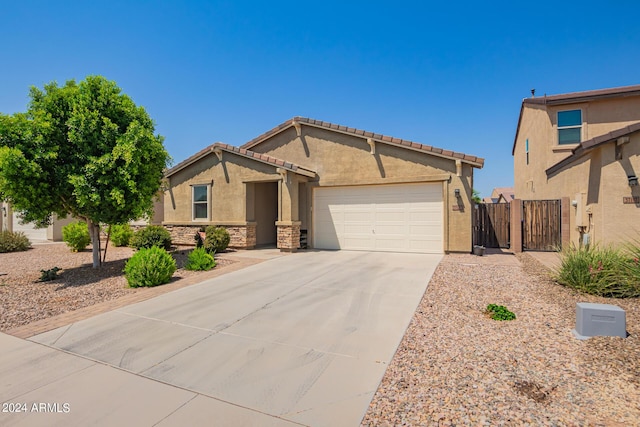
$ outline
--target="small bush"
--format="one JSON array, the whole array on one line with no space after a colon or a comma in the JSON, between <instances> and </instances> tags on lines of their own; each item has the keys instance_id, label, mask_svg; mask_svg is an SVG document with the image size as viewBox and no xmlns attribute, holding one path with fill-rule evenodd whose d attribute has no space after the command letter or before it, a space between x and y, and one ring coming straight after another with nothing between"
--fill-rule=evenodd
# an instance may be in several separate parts
<instances>
[{"instance_id":1,"label":"small bush","mask_svg":"<svg viewBox=\"0 0 640 427\"><path fill-rule=\"evenodd\" d=\"M617 249L610 246L602 247L595 245L577 249L573 247L561 252L561 265L556 273L556 280L561 284L585 293L606 297L621 298L640 296L640 266L635 260L633 253L633 245L626 250Z\"/></svg>"},{"instance_id":2,"label":"small bush","mask_svg":"<svg viewBox=\"0 0 640 427\"><path fill-rule=\"evenodd\" d=\"M59 277L57 273L61 270L59 267L53 267L52 269L46 270L39 270L41 271L41 275L40 280L42 282L54 280L58 278Z\"/></svg>"},{"instance_id":3,"label":"small bush","mask_svg":"<svg viewBox=\"0 0 640 427\"><path fill-rule=\"evenodd\" d=\"M139 287L144 286L148 287L155 286L169 282L176 269L176 263L174 258L162 248L155 246L148 248L142 248L131 257L127 262L124 269L125 276L130 287Z\"/></svg>"},{"instance_id":4,"label":"small bush","mask_svg":"<svg viewBox=\"0 0 640 427\"><path fill-rule=\"evenodd\" d=\"M158 226L150 225L134 233L130 241L130 245L136 249L149 248L156 246L170 251L171 245L171 235L164 227Z\"/></svg>"},{"instance_id":5,"label":"small bush","mask_svg":"<svg viewBox=\"0 0 640 427\"><path fill-rule=\"evenodd\" d=\"M211 269L216 266L216 263L213 256L208 253L204 248L195 248L188 256L188 261L185 267L187 270L202 271L206 271Z\"/></svg>"},{"instance_id":6,"label":"small bush","mask_svg":"<svg viewBox=\"0 0 640 427\"><path fill-rule=\"evenodd\" d=\"M230 242L230 236L227 230L222 227L208 226L206 229L206 236L204 244L204 248L210 253L216 253L223 252L228 246Z\"/></svg>"},{"instance_id":7,"label":"small bush","mask_svg":"<svg viewBox=\"0 0 640 427\"><path fill-rule=\"evenodd\" d=\"M505 321L512 320L516 319L516 315L512 312L508 310L505 306L493 304L488 304L486 311L492 319L501 321Z\"/></svg>"},{"instance_id":8,"label":"small bush","mask_svg":"<svg viewBox=\"0 0 640 427\"><path fill-rule=\"evenodd\" d=\"M12 232L7 230L0 232L0 253L15 252L20 251L24 251L30 248L31 244L29 240L25 234L21 232Z\"/></svg>"},{"instance_id":9,"label":"small bush","mask_svg":"<svg viewBox=\"0 0 640 427\"><path fill-rule=\"evenodd\" d=\"M133 231L129 224L118 224L110 226L110 238L114 246L119 247L124 246L128 246L133 235Z\"/></svg>"},{"instance_id":10,"label":"small bush","mask_svg":"<svg viewBox=\"0 0 640 427\"><path fill-rule=\"evenodd\" d=\"M73 252L77 252L85 249L91 241L87 224L81 221L77 221L68 224L62 228L63 241L70 247Z\"/></svg>"}]
</instances>

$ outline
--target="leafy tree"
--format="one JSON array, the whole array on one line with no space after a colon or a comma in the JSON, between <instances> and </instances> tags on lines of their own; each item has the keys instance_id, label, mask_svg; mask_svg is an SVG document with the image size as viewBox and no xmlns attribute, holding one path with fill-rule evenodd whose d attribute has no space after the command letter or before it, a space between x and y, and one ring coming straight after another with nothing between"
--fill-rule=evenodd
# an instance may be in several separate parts
<instances>
[{"instance_id":1,"label":"leafy tree","mask_svg":"<svg viewBox=\"0 0 640 427\"><path fill-rule=\"evenodd\" d=\"M480 192L475 189L473 189L472 192L472 200L477 204L482 203L482 199L480 196Z\"/></svg>"},{"instance_id":2,"label":"leafy tree","mask_svg":"<svg viewBox=\"0 0 640 427\"><path fill-rule=\"evenodd\" d=\"M152 211L154 197L159 191L164 168L168 165L169 156L163 145L163 137L154 133L154 124L144 108L136 105L115 83L100 76L90 76L79 83L71 80L61 87L54 82L44 86L44 91L32 86L27 112L10 115L0 114L0 199L8 200L19 213L23 221L33 221L42 227L51 223L53 213L63 218L69 214L88 223L93 247L93 267L100 266L100 223L120 224L149 215Z\"/></svg>"}]
</instances>

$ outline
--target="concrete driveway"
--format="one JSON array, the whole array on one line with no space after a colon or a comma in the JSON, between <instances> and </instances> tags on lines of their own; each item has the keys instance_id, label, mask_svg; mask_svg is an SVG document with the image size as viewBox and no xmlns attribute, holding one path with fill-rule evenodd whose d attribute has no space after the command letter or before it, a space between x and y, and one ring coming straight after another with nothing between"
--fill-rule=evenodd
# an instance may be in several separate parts
<instances>
[{"instance_id":1,"label":"concrete driveway","mask_svg":"<svg viewBox=\"0 0 640 427\"><path fill-rule=\"evenodd\" d=\"M3 335L2 348L9 348L7 361L0 365L0 400L19 402L68 402L69 412L43 415L0 413L0 424L38 424L37 420L46 420L48 425L128 424L135 419L138 425L271 425L358 426L442 256L436 255L383 253L310 251L284 256L30 338L31 343Z\"/></svg>"}]
</instances>

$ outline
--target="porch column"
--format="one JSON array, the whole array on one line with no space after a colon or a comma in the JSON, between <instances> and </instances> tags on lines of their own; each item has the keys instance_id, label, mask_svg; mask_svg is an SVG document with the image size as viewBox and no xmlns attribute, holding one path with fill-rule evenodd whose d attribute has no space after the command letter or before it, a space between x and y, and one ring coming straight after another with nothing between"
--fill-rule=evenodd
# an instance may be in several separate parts
<instances>
[{"instance_id":1,"label":"porch column","mask_svg":"<svg viewBox=\"0 0 640 427\"><path fill-rule=\"evenodd\" d=\"M295 252L300 246L300 231L301 221L276 221L277 231L277 248L284 252Z\"/></svg>"},{"instance_id":2,"label":"porch column","mask_svg":"<svg viewBox=\"0 0 640 427\"><path fill-rule=\"evenodd\" d=\"M298 199L299 195L297 177L293 174L284 169L278 168L278 172L283 177L279 182L278 207L279 211L278 220L276 223L277 231L277 247L282 251L296 251L300 246L300 231L301 221L299 221Z\"/></svg>"}]
</instances>

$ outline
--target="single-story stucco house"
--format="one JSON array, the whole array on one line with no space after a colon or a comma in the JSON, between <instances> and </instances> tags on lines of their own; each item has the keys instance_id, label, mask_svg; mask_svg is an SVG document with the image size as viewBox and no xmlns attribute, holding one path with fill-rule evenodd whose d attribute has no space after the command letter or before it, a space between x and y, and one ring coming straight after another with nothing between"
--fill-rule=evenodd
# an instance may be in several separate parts
<instances>
[{"instance_id":1,"label":"single-story stucco house","mask_svg":"<svg viewBox=\"0 0 640 427\"><path fill-rule=\"evenodd\" d=\"M335 124L301 117L294 117L240 147L215 142L167 171L163 225L170 230L175 243L193 244L196 231L201 227L215 225L227 227L232 237L231 247L252 248L259 245L275 245L282 250L292 251L304 246L312 248L430 253L467 252L472 251L472 193L474 168L481 168L484 162L482 158Z\"/></svg>"}]
</instances>

